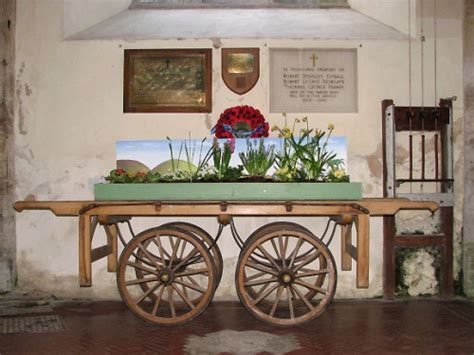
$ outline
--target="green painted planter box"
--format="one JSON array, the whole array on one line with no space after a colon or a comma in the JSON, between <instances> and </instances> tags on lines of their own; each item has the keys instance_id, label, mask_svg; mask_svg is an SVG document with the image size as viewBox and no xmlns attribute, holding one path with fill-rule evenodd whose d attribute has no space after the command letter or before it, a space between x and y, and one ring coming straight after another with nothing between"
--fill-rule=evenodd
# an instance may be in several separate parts
<instances>
[{"instance_id":1,"label":"green painted planter box","mask_svg":"<svg viewBox=\"0 0 474 355\"><path fill-rule=\"evenodd\" d=\"M95 200L164 200L187 201L191 200L204 201L236 201L262 200L266 201L277 200L358 200L362 198L362 186L361 182L341 183L279 183L273 182L267 183L246 182L242 183L172 183L142 184L95 184Z\"/></svg>"}]
</instances>

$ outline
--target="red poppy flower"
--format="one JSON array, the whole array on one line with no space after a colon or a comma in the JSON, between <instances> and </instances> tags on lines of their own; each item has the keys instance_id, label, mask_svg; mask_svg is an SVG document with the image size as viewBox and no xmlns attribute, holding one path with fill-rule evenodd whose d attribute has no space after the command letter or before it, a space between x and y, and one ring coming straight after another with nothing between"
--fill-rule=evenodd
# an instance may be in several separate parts
<instances>
[{"instance_id":1,"label":"red poppy flower","mask_svg":"<svg viewBox=\"0 0 474 355\"><path fill-rule=\"evenodd\" d=\"M237 106L226 109L221 115L217 123L211 131L218 138L251 138L268 137L269 126L264 117L259 110L247 105Z\"/></svg>"}]
</instances>

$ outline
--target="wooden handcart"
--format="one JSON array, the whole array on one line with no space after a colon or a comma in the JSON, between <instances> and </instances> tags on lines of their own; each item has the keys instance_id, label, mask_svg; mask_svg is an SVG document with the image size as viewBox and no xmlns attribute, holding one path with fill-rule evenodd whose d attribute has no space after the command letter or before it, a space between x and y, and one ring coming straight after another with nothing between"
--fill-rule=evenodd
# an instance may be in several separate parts
<instances>
[{"instance_id":1,"label":"wooden handcart","mask_svg":"<svg viewBox=\"0 0 474 355\"><path fill-rule=\"evenodd\" d=\"M376 198L348 201L111 201L21 201L15 203L15 210L50 210L57 216L76 216L79 221L79 282L81 287L92 286L92 263L107 256L108 271L116 272L120 295L131 311L141 318L159 325L178 325L193 319L203 312L212 300L223 272L223 260L216 242L225 226L229 224L234 238L241 248L235 279L238 296L245 307L254 316L273 325L286 326L300 325L316 318L324 311L334 297L337 280L336 264L328 246L338 225L341 233L341 270L351 270L352 259L356 261L356 288L367 288L369 284L369 224L371 216L393 216L400 210L429 210L433 212L439 207L435 202L416 201L400 198ZM258 229L243 242L233 224L233 217L329 217L325 232L320 238L303 226L289 222L272 222ZM219 224L219 234L214 238L198 226L184 222L167 223L134 235L130 222L133 217L149 217L153 216L217 217ZM103 226L107 236L107 245L92 249L92 240L98 226ZM123 223L129 224L133 238L126 243L118 226ZM126 244L118 261L118 239ZM352 242L352 228L354 224L356 232L355 246Z\"/></svg>"}]
</instances>

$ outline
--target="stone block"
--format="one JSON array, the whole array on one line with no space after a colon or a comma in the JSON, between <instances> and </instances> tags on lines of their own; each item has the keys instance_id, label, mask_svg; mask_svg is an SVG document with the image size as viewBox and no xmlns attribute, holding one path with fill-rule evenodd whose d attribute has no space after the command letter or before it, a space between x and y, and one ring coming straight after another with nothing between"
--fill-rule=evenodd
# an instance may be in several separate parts
<instances>
[{"instance_id":1,"label":"stone block","mask_svg":"<svg viewBox=\"0 0 474 355\"><path fill-rule=\"evenodd\" d=\"M464 248L464 278L463 283L464 293L469 297L474 298L474 243L465 243Z\"/></svg>"},{"instance_id":2,"label":"stone block","mask_svg":"<svg viewBox=\"0 0 474 355\"><path fill-rule=\"evenodd\" d=\"M7 259L2 257L1 259L0 257L0 293L8 292L12 290L13 284L12 270L13 264L12 260Z\"/></svg>"}]
</instances>

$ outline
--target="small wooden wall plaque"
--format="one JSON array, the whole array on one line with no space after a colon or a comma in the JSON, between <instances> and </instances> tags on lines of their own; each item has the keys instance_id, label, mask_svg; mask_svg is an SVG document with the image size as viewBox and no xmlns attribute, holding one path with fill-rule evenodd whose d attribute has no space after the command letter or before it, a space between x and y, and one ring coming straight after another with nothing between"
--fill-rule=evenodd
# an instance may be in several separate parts
<instances>
[{"instance_id":1,"label":"small wooden wall plaque","mask_svg":"<svg viewBox=\"0 0 474 355\"><path fill-rule=\"evenodd\" d=\"M259 48L222 48L222 78L228 88L237 94L241 95L246 93L252 89L256 84L259 78L260 73L259 52Z\"/></svg>"}]
</instances>

